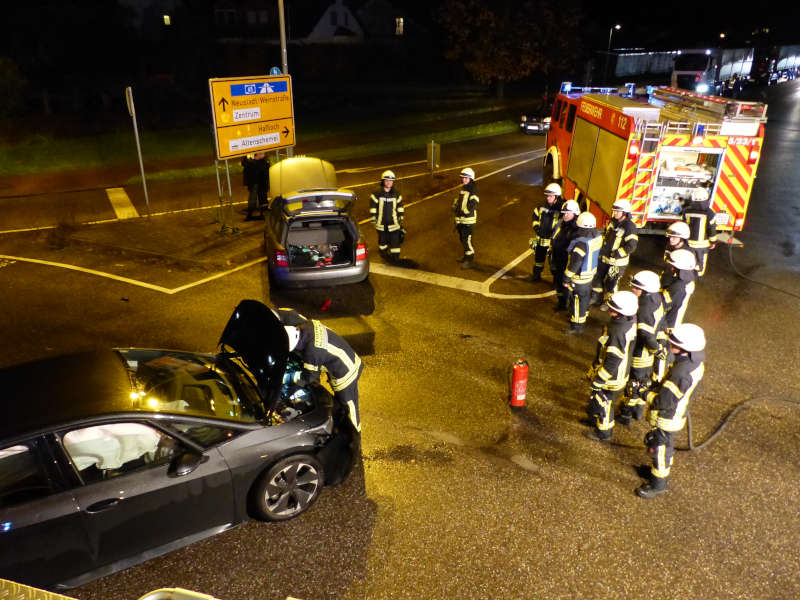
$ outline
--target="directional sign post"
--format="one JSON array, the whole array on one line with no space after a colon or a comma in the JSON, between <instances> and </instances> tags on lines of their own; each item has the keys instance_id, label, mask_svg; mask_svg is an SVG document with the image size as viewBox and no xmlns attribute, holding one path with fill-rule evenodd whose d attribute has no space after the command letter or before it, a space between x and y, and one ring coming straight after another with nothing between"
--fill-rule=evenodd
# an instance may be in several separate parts
<instances>
[{"instance_id":1,"label":"directional sign post","mask_svg":"<svg viewBox=\"0 0 800 600\"><path fill-rule=\"evenodd\" d=\"M255 152L276 150L295 146L295 132L290 75L275 76L261 76L215 79L209 79L209 84L217 159L227 159Z\"/></svg>"}]
</instances>

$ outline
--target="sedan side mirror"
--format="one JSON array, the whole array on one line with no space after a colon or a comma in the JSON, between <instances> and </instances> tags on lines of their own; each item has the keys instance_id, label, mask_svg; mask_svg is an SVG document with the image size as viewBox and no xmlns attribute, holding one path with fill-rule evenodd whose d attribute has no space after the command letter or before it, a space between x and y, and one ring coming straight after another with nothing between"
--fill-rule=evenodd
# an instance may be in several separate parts
<instances>
[{"instance_id":1,"label":"sedan side mirror","mask_svg":"<svg viewBox=\"0 0 800 600\"><path fill-rule=\"evenodd\" d=\"M207 461L209 457L192 452L184 452L173 459L170 464L167 472L170 477L181 477L191 473L201 464Z\"/></svg>"}]
</instances>

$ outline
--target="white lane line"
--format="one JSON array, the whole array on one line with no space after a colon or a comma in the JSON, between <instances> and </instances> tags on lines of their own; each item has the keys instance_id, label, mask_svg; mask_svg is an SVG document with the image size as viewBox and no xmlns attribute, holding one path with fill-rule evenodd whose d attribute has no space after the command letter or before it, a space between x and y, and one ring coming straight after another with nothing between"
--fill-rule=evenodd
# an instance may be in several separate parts
<instances>
[{"instance_id":1,"label":"white lane line","mask_svg":"<svg viewBox=\"0 0 800 600\"><path fill-rule=\"evenodd\" d=\"M529 255L532 251L530 250L496 273L489 280L482 282L474 281L446 275L442 275L430 272L391 266L380 263L370 263L370 273L405 279L452 289L474 293L486 297L506 300L529 299L536 299L548 297L556 294L553 290L537 294L501 294L490 291L490 286L499 276Z\"/></svg>"},{"instance_id":2,"label":"white lane line","mask_svg":"<svg viewBox=\"0 0 800 600\"><path fill-rule=\"evenodd\" d=\"M543 156L543 152L541 155L532 157L519 161L478 177L477 176L475 181L489 177L539 158ZM410 207L431 199L435 197L461 188L461 183L440 191L410 203L405 204L405 209ZM358 225L362 225L371 221L371 218L367 218L359 221Z\"/></svg>"},{"instance_id":3,"label":"white lane line","mask_svg":"<svg viewBox=\"0 0 800 600\"><path fill-rule=\"evenodd\" d=\"M500 269L482 283L487 293L492 284L503 275L514 268L518 264L535 252L531 249L527 249L527 250Z\"/></svg>"},{"instance_id":4,"label":"white lane line","mask_svg":"<svg viewBox=\"0 0 800 600\"><path fill-rule=\"evenodd\" d=\"M120 187L115 188L108 188L105 190L112 207L118 219L122 220L132 218L137 218L140 216L124 189Z\"/></svg>"},{"instance_id":5,"label":"white lane line","mask_svg":"<svg viewBox=\"0 0 800 600\"><path fill-rule=\"evenodd\" d=\"M507 202L499 207L498 209L502 209L506 207L510 206L519 202L519 198L515 198Z\"/></svg>"},{"instance_id":6,"label":"white lane line","mask_svg":"<svg viewBox=\"0 0 800 600\"><path fill-rule=\"evenodd\" d=\"M171 289L141 281L109 273L68 264L30 258L4 255L0 255L0 260L17 261L43 265L75 271L97 276L160 292L168 295L172 295L223 277L233 273L250 267L256 264L266 261L266 257L261 257L248 262L231 269L219 273L176 288Z\"/></svg>"}]
</instances>

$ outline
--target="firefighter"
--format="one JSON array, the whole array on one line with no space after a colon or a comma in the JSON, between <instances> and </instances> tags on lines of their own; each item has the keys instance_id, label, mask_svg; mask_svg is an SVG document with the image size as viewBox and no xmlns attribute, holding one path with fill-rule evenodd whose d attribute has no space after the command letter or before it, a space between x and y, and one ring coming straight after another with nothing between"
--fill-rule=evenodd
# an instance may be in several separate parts
<instances>
[{"instance_id":1,"label":"firefighter","mask_svg":"<svg viewBox=\"0 0 800 600\"><path fill-rule=\"evenodd\" d=\"M387 170L382 173L380 187L370 196L370 213L371 221L377 231L378 237L379 250L382 256L396 262L400 257L401 247L404 231L403 225L404 211L402 196L395 184L395 175L393 171Z\"/></svg>"},{"instance_id":2,"label":"firefighter","mask_svg":"<svg viewBox=\"0 0 800 600\"><path fill-rule=\"evenodd\" d=\"M614 404L625 388L629 375L633 346L637 336L636 318L638 303L636 295L629 291L619 291L612 294L607 303L611 319L598 340L596 357L590 372L591 380L591 391L587 411L590 419L594 418L594 427L586 434L589 438L598 441L606 441L612 436L614 425Z\"/></svg>"},{"instance_id":3,"label":"firefighter","mask_svg":"<svg viewBox=\"0 0 800 600\"><path fill-rule=\"evenodd\" d=\"M555 311L566 310L567 304L567 290L564 286L564 273L569 259L568 247L578 230L577 225L577 216L581 213L578 203L573 200L569 200L564 203L561 212L562 216L557 225L551 243L549 254L550 268L553 279L553 285L558 300L554 307Z\"/></svg>"},{"instance_id":4,"label":"firefighter","mask_svg":"<svg viewBox=\"0 0 800 600\"><path fill-rule=\"evenodd\" d=\"M570 319L570 326L564 332L578 335L584 328L590 300L592 282L596 273L602 241L602 237L596 230L596 219L590 212L582 212L576 219L577 231L567 248L568 263L564 274L564 285L569 291L568 305L571 310Z\"/></svg>"},{"instance_id":5,"label":"firefighter","mask_svg":"<svg viewBox=\"0 0 800 600\"><path fill-rule=\"evenodd\" d=\"M298 354L302 358L303 370L294 381L301 384L319 383L321 373L327 372L330 385L334 392L334 400L345 408L356 431L361 432L358 402L358 381L363 370L361 359L344 339L317 320L310 320L295 326L285 326L289 342L289 350Z\"/></svg>"},{"instance_id":6,"label":"firefighter","mask_svg":"<svg viewBox=\"0 0 800 600\"><path fill-rule=\"evenodd\" d=\"M690 236L688 240L689 247L694 250L697 255L698 265L697 269L699 278L703 276L705 272L709 250L714 248L717 240L716 223L716 215L709 205L709 191L705 188L696 188L692 193L692 200L683 212L683 219L688 224L690 231Z\"/></svg>"},{"instance_id":7,"label":"firefighter","mask_svg":"<svg viewBox=\"0 0 800 600\"><path fill-rule=\"evenodd\" d=\"M468 269L472 267L475 253L472 242L473 232L477 219L477 209L479 202L475 180L475 174L472 168L466 167L460 173L462 187L457 198L453 201L453 210L455 217L455 224L464 252L464 256L456 261L462 263L461 268Z\"/></svg>"},{"instance_id":8,"label":"firefighter","mask_svg":"<svg viewBox=\"0 0 800 600\"><path fill-rule=\"evenodd\" d=\"M651 428L643 439L652 463L648 480L636 490L636 494L643 498L651 498L666 491L674 453L674 434L682 430L685 425L692 396L703 377L706 341L703 329L694 324L684 323L670 330L668 334L668 343L675 360L662 384L648 394L647 399L648 418Z\"/></svg>"},{"instance_id":9,"label":"firefighter","mask_svg":"<svg viewBox=\"0 0 800 600\"><path fill-rule=\"evenodd\" d=\"M658 274L652 271L645 270L637 273L631 280L632 291L638 298L636 343L633 352L630 375L625 395L626 399L616 420L626 426L630 424L632 418L639 420L643 415L645 403L643 397L651 383L655 356L660 347L661 338L663 334L662 323L664 315L664 305Z\"/></svg>"},{"instance_id":10,"label":"firefighter","mask_svg":"<svg viewBox=\"0 0 800 600\"><path fill-rule=\"evenodd\" d=\"M622 276L638 243L637 228L630 217L631 207L629 200L619 199L612 204L612 220L607 224L604 235L600 261L592 286L592 304L599 304L608 300L609 296L617 289L618 281ZM608 304L601 304L601 310L605 310Z\"/></svg>"},{"instance_id":11,"label":"firefighter","mask_svg":"<svg viewBox=\"0 0 800 600\"><path fill-rule=\"evenodd\" d=\"M530 246L534 253L534 265L532 274L528 280L533 282L540 281L546 258L552 238L560 218L561 203L560 198L562 189L558 183L550 183L544 190L545 203L535 208L532 219L532 225L534 236L530 240Z\"/></svg>"},{"instance_id":12,"label":"firefighter","mask_svg":"<svg viewBox=\"0 0 800 600\"><path fill-rule=\"evenodd\" d=\"M663 320L663 327L666 332L682 323L690 299L695 289L697 277L696 267L697 263L694 253L688 249L680 249L670 253L668 261L670 267L668 275L662 274L661 283L665 314ZM667 363L669 356L664 339L655 358L653 380L660 381L666 371Z\"/></svg>"}]
</instances>

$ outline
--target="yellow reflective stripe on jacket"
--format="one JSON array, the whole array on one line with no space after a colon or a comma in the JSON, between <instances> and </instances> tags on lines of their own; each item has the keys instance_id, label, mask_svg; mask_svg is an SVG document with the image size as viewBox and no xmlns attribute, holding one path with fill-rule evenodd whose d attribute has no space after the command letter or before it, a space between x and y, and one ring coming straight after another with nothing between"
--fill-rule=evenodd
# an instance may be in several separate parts
<instances>
[{"instance_id":1,"label":"yellow reflective stripe on jacket","mask_svg":"<svg viewBox=\"0 0 800 600\"><path fill-rule=\"evenodd\" d=\"M343 377L337 378L332 376L325 367L321 369L329 374L331 386L334 391L340 391L352 383L357 379L361 365L361 359L357 354L354 360L350 358L345 350L328 342L327 330L323 324L317 320L313 320L314 332L314 345L326 351L340 360L347 369L346 373Z\"/></svg>"},{"instance_id":2,"label":"yellow reflective stripe on jacket","mask_svg":"<svg viewBox=\"0 0 800 600\"><path fill-rule=\"evenodd\" d=\"M362 363L360 357L356 356L355 361L351 363L352 365L345 376L341 378L331 378L331 386L334 391L340 391L353 383L358 378L360 369ZM344 358L340 357L344 362ZM331 353L340 356L333 352ZM346 356L344 352L341 353Z\"/></svg>"},{"instance_id":3,"label":"yellow reflective stripe on jacket","mask_svg":"<svg viewBox=\"0 0 800 600\"><path fill-rule=\"evenodd\" d=\"M677 404L674 415L670 418L666 418L659 415L656 421L656 426L665 431L676 432L682 430L686 422L686 414L691 397L696 387L702 379L704 371L704 364L701 363L690 375L693 383L682 396L678 387L671 381L665 382L662 387L668 389L680 399Z\"/></svg>"}]
</instances>

